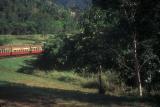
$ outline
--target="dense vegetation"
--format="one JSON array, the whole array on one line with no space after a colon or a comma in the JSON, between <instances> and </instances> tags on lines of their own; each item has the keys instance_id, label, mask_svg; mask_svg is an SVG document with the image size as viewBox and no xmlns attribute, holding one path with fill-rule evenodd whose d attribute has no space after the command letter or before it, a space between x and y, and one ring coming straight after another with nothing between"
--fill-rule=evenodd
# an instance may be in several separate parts
<instances>
[{"instance_id":1,"label":"dense vegetation","mask_svg":"<svg viewBox=\"0 0 160 107\"><path fill-rule=\"evenodd\" d=\"M38 61L40 64L40 68L51 69L76 69L76 71L86 72L84 73L92 72L102 74L100 73L108 70L112 72L115 72L120 75L119 78L120 80L124 81L127 86L138 87L139 91L139 95L142 96L142 90L147 90L149 93L151 90L158 91L160 87L159 81L160 69L160 61L159 44L160 46L159 37L159 21L160 16L159 11L160 1L154 1L149 0L145 1L136 1L129 0L125 1L117 0L108 1L100 0L95 0L92 8L84 13L80 22L83 32L75 35L69 36L65 34L59 34L50 38L50 39L45 46L45 54L41 55ZM47 60L48 61L42 64L43 60ZM99 75L100 83L102 82L101 77Z\"/></svg>"},{"instance_id":2,"label":"dense vegetation","mask_svg":"<svg viewBox=\"0 0 160 107\"><path fill-rule=\"evenodd\" d=\"M77 29L77 25L75 21L76 19L70 15L71 11L71 10L56 5L54 1L55 0L1 0L0 3L0 34L51 34L60 32L65 31L71 32Z\"/></svg>"}]
</instances>

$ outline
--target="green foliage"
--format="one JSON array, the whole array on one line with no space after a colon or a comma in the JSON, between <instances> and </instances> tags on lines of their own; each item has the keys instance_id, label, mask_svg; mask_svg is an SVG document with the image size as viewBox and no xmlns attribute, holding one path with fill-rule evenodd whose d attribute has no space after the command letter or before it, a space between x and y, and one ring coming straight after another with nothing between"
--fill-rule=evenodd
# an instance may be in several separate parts
<instances>
[{"instance_id":1,"label":"green foliage","mask_svg":"<svg viewBox=\"0 0 160 107\"><path fill-rule=\"evenodd\" d=\"M22 0L1 0L0 3L0 34L45 34L51 34L60 32L65 31L77 30L77 24L75 23L76 21L72 16L71 18L70 10L64 8L56 5L55 1L47 0ZM66 26L65 28L63 27Z\"/></svg>"},{"instance_id":2,"label":"green foliage","mask_svg":"<svg viewBox=\"0 0 160 107\"><path fill-rule=\"evenodd\" d=\"M133 36L133 32L137 34L136 36L138 45L137 46L137 50L139 67L142 78L141 78L143 86L145 87L149 87L149 89L150 89L157 86L158 89L159 85L158 78L156 75L159 75L159 69L160 64L159 59L159 52L156 50L159 50L159 42L158 44L159 39L158 35L159 29L159 24L160 26L158 19L160 16L159 12L157 11L159 6L160 6L160 2L157 0L153 2L152 0L143 0L139 1L125 0L127 1L119 0L110 0L106 1L102 0L94 0L94 6L97 6L105 10L109 10L113 12L118 12L119 14L118 18L119 17L120 19L118 23L118 26L114 27L114 31L115 32L110 35L114 37L113 42L109 42L112 49L112 54L115 54L114 63L117 66L113 67L116 68L119 73L120 71L121 77L122 78L123 78L127 85L130 85L135 86L136 84L135 78L136 75L134 65L135 62L134 57ZM117 36L114 35L116 34Z\"/></svg>"},{"instance_id":3,"label":"green foliage","mask_svg":"<svg viewBox=\"0 0 160 107\"><path fill-rule=\"evenodd\" d=\"M123 85L125 84L122 82L123 81L119 79L119 75L118 74L113 72L108 71L103 73L102 74L101 89L105 94L105 92L109 93L113 93L119 95L123 93L125 88L127 87ZM88 81L84 82L82 85L83 87L88 88L99 89L99 85L98 76L94 74L94 76L90 76L88 79Z\"/></svg>"},{"instance_id":4,"label":"green foliage","mask_svg":"<svg viewBox=\"0 0 160 107\"><path fill-rule=\"evenodd\" d=\"M67 35L62 33L63 34L54 35L50 37L44 47L44 51L45 50L43 54L39 56L38 60L37 61L37 67L41 69L47 69L45 70L49 69L48 70L56 68L58 68L63 65L64 65L67 59L63 58L65 57L65 49L64 51L65 42Z\"/></svg>"},{"instance_id":5,"label":"green foliage","mask_svg":"<svg viewBox=\"0 0 160 107\"><path fill-rule=\"evenodd\" d=\"M122 1L120 2L112 1L113 5L105 7L99 6L104 8L98 8L94 7L84 13L80 22L81 24L82 33L69 36L65 34L55 36L47 42L45 49L45 53L39 58L39 62L46 62L40 65L40 67L52 69L75 69L86 74L86 73L91 72L98 73L98 67L101 65L103 69L112 69L118 73L120 78L129 86L136 86L136 79L134 51L134 47L133 43L134 41L133 34L136 34L137 48L138 68L140 71L142 83L143 86L151 88L156 87L158 90L159 84L159 77L160 62L159 41L159 22L157 21L159 17L159 13L157 11L160 2L155 2L152 4L150 0L146 1L135 1L138 5L131 7L127 4L134 1ZM136 8L136 13L133 18L132 15L134 8ZM101 1L101 4L106 4L111 1ZM154 9L146 9L146 7L154 7ZM147 11L144 14L144 10ZM93 84L92 80L90 84ZM128 13L126 16L126 12Z\"/></svg>"}]
</instances>

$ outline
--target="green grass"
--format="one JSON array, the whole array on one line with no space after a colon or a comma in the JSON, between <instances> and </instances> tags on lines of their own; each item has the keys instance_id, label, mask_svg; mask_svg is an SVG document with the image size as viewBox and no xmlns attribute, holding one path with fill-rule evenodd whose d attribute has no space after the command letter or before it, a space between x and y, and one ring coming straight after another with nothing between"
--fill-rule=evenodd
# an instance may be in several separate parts
<instances>
[{"instance_id":1,"label":"green grass","mask_svg":"<svg viewBox=\"0 0 160 107\"><path fill-rule=\"evenodd\" d=\"M50 35L41 36L43 35L37 34L35 35L0 35L1 38L5 38L9 41L6 45L8 44L17 45L32 44L36 44L44 42L48 37Z\"/></svg>"},{"instance_id":2,"label":"green grass","mask_svg":"<svg viewBox=\"0 0 160 107\"><path fill-rule=\"evenodd\" d=\"M2 101L5 107L11 107L32 106L41 106L46 107L44 106L55 107L112 107L124 107L122 106L131 107L151 107L156 104L151 101L147 99L140 98L134 97L124 97L105 95L101 95L97 94L97 90L95 89L91 89L82 87L81 83L83 83L88 82L88 78L80 76L72 71L63 71L59 72L57 71L46 73L36 70L34 74L32 75L25 74L17 72L16 71L21 68L21 65L25 65L25 61L33 59L35 57L18 57L14 58L10 58L2 59L0 61L0 107Z\"/></svg>"},{"instance_id":3,"label":"green grass","mask_svg":"<svg viewBox=\"0 0 160 107\"><path fill-rule=\"evenodd\" d=\"M65 72L67 73L59 72L53 72L49 74L44 74L46 73L41 74L41 76L37 75L29 75L16 72L23 66L21 65L25 65L25 61L33 59L35 59L35 57L15 57L13 58L9 58L1 59L0 62L0 81L5 81L9 82L22 83L32 86L48 87L55 88L59 88L64 89L64 88L68 90L78 90L87 91L90 89L84 89L77 84L73 84L78 81L80 80L78 79L74 79L78 77L79 76L73 77L77 74L70 73ZM76 80L73 82L69 82L73 80ZM94 92L94 90L89 90L92 92Z\"/></svg>"},{"instance_id":4,"label":"green grass","mask_svg":"<svg viewBox=\"0 0 160 107\"><path fill-rule=\"evenodd\" d=\"M60 82L68 83L76 85L80 85L85 82L86 82L88 78L86 78L82 77L73 71L59 71L55 70L45 73L43 71L39 71L37 69L34 73L34 75L36 75L42 77L49 78L53 80L62 81Z\"/></svg>"},{"instance_id":5,"label":"green grass","mask_svg":"<svg viewBox=\"0 0 160 107\"><path fill-rule=\"evenodd\" d=\"M19 69L19 67L20 69L23 64L24 66L24 62L25 60L29 60L32 58L30 57L25 57L17 58L19 57L16 57L12 58L8 58L0 59L0 71L15 71Z\"/></svg>"}]
</instances>

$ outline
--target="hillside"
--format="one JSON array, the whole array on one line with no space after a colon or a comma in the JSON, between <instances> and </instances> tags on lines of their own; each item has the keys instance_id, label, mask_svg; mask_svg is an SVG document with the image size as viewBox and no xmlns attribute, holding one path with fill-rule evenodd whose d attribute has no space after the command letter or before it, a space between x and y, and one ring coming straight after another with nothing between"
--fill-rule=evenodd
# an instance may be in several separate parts
<instances>
[{"instance_id":1,"label":"hillside","mask_svg":"<svg viewBox=\"0 0 160 107\"><path fill-rule=\"evenodd\" d=\"M0 34L48 34L66 31L70 32L76 29L76 22L71 15L69 10L67 9L65 9L61 6L56 4L54 0L1 0L0 3Z\"/></svg>"}]
</instances>

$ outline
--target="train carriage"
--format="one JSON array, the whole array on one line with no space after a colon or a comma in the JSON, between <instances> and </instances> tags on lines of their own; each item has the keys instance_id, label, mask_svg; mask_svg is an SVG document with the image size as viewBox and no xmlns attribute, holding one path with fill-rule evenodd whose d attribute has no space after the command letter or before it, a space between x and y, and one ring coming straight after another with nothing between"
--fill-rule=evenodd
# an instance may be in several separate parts
<instances>
[{"instance_id":1,"label":"train carriage","mask_svg":"<svg viewBox=\"0 0 160 107\"><path fill-rule=\"evenodd\" d=\"M0 56L10 56L11 54L11 46L0 46Z\"/></svg>"},{"instance_id":2,"label":"train carriage","mask_svg":"<svg viewBox=\"0 0 160 107\"><path fill-rule=\"evenodd\" d=\"M23 46L12 46L12 56L19 55L25 55L30 54L30 46L28 45L29 46L25 45Z\"/></svg>"},{"instance_id":3,"label":"train carriage","mask_svg":"<svg viewBox=\"0 0 160 107\"><path fill-rule=\"evenodd\" d=\"M43 51L42 45L20 45L22 46L18 45L12 45L10 46L0 46L0 57L3 56L13 56L22 55L37 54L41 54Z\"/></svg>"},{"instance_id":4,"label":"train carriage","mask_svg":"<svg viewBox=\"0 0 160 107\"><path fill-rule=\"evenodd\" d=\"M32 45L31 48L31 53L34 54L39 54L43 52L42 45Z\"/></svg>"}]
</instances>

